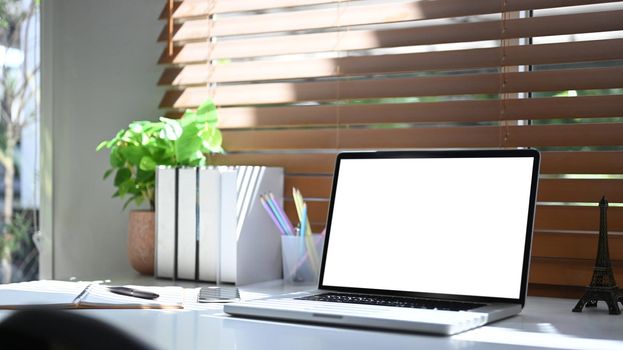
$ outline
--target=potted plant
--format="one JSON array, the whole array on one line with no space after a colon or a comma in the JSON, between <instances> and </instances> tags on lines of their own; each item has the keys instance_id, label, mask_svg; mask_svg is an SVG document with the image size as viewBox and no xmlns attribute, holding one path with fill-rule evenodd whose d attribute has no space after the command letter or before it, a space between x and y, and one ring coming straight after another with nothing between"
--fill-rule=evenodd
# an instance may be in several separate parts
<instances>
[{"instance_id":1,"label":"potted plant","mask_svg":"<svg viewBox=\"0 0 623 350\"><path fill-rule=\"evenodd\" d=\"M104 180L114 174L114 185L117 191L112 195L126 200L124 210L131 202L140 207L144 202L149 204L150 210L135 210L130 213L128 244L128 252L131 265L138 271L144 274L152 274L154 266L154 217L155 173L157 165L174 166L204 166L208 164L208 155L212 153L222 153L222 136L217 126L216 106L209 100L199 106L197 110L187 110L180 119L172 119L161 117L158 122L146 121L131 122L128 127L119 131L113 139L100 142L96 151L106 148L110 150L110 168L104 173Z\"/></svg>"}]
</instances>

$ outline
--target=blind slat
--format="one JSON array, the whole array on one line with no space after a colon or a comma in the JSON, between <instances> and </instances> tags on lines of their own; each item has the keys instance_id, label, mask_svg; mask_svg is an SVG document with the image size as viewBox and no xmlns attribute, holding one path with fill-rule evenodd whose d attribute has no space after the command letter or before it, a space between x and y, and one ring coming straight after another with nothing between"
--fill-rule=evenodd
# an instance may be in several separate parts
<instances>
[{"instance_id":1,"label":"blind slat","mask_svg":"<svg viewBox=\"0 0 623 350\"><path fill-rule=\"evenodd\" d=\"M164 49L159 62L163 64L176 63L204 62L210 59L236 58L332 51L369 49L385 47L394 47L505 39L619 30L623 30L623 21L618 20L623 16L623 10L561 15L506 20L503 27L500 21L475 22L401 29L375 30L356 30L344 32L336 32L280 36L223 41L216 43L190 43L181 47L175 46L173 55L169 56L168 51Z\"/></svg>"},{"instance_id":2,"label":"blind slat","mask_svg":"<svg viewBox=\"0 0 623 350\"><path fill-rule=\"evenodd\" d=\"M603 146L619 146L623 145L623 124L619 123L602 123L600 124L571 124L549 125L539 125L523 127L515 127L508 130L508 138L505 142L505 146L516 147L560 147Z\"/></svg>"},{"instance_id":3,"label":"blind slat","mask_svg":"<svg viewBox=\"0 0 623 350\"><path fill-rule=\"evenodd\" d=\"M327 214L328 206L328 202L322 201L307 201L306 203L307 205L308 217L311 223L320 226L326 225ZM294 203L290 197L284 203L284 209L286 213L292 222L298 222L298 217Z\"/></svg>"},{"instance_id":4,"label":"blind slat","mask_svg":"<svg viewBox=\"0 0 623 350\"><path fill-rule=\"evenodd\" d=\"M498 13L502 8L499 0L472 0L468 2L461 0L439 0L437 1L412 1L400 3L386 4L371 3L343 2L328 8L314 9L292 12L285 12L231 17L217 18L210 24L207 19L187 20L179 25L174 32L173 41L204 40L210 35L215 36L241 35L276 32L329 28L337 26L344 27L356 25L391 23L419 20L480 15ZM516 11L564 6L584 5L588 3L613 2L618 0L600 1L572 0L553 1L547 0L506 1L505 11ZM168 32L165 27L159 37L159 41L166 41L168 37ZM174 18L180 18L177 14L178 10L174 12ZM207 11L198 15L208 16Z\"/></svg>"},{"instance_id":5,"label":"blind slat","mask_svg":"<svg viewBox=\"0 0 623 350\"><path fill-rule=\"evenodd\" d=\"M286 193L290 193L292 187L298 188L306 197L329 199L332 186L332 176L285 176L285 189Z\"/></svg>"},{"instance_id":6,"label":"blind slat","mask_svg":"<svg viewBox=\"0 0 623 350\"><path fill-rule=\"evenodd\" d=\"M319 5L332 3L337 4L341 2L341 7L353 6L356 1L320 0L236 0L219 1L194 0L174 1L173 19L179 19L199 17L214 14L232 12L253 11L312 5ZM510 11L515 11L527 9L536 9L562 7L586 4L594 4L612 2L620 0L506 0L505 10ZM434 5L427 0L410 1L413 6L418 8L429 16L438 16L433 18L457 16L462 16L454 11L463 4L463 0L436 0ZM491 6L496 5L500 10L499 0L470 0L474 7L481 10L471 12L476 14L491 11ZM168 13L168 8L166 4L160 14L159 19L167 19Z\"/></svg>"},{"instance_id":7,"label":"blind slat","mask_svg":"<svg viewBox=\"0 0 623 350\"><path fill-rule=\"evenodd\" d=\"M585 287L591 280L594 268L594 259L587 260L575 259L552 259L534 258L531 262L529 277L529 282L534 283L564 286L580 286ZM619 272L623 270L623 263L617 261L613 268L615 279L619 280L623 279L623 273Z\"/></svg>"},{"instance_id":8,"label":"blind slat","mask_svg":"<svg viewBox=\"0 0 623 350\"><path fill-rule=\"evenodd\" d=\"M569 258L590 259L594 259L597 251L598 233L580 233L558 232L540 232L538 231L534 233L532 252L532 257L539 257ZM609 252L612 260L616 260L623 261L623 234L611 233L608 238L609 240Z\"/></svg>"},{"instance_id":9,"label":"blind slat","mask_svg":"<svg viewBox=\"0 0 623 350\"><path fill-rule=\"evenodd\" d=\"M262 10L277 8L322 4L336 2L336 0L233 0L217 1L195 0L175 1L173 17L175 19L203 16L207 16L211 14L245 11ZM167 19L169 9L165 6L159 17L161 19Z\"/></svg>"},{"instance_id":10,"label":"blind slat","mask_svg":"<svg viewBox=\"0 0 623 350\"><path fill-rule=\"evenodd\" d=\"M617 179L541 179L539 182L539 193L537 200L541 202L588 202L597 203L604 194L611 203L623 203L623 180Z\"/></svg>"},{"instance_id":11,"label":"blind slat","mask_svg":"<svg viewBox=\"0 0 623 350\"><path fill-rule=\"evenodd\" d=\"M182 23L174 23L172 33L172 42L190 41L207 40L210 35L211 27L213 27L214 21L207 19L191 19L193 20L188 20ZM169 39L169 33L168 26L165 25L160 33L158 37L158 42L167 42Z\"/></svg>"},{"instance_id":12,"label":"blind slat","mask_svg":"<svg viewBox=\"0 0 623 350\"><path fill-rule=\"evenodd\" d=\"M257 61L211 65L207 64L195 64L182 67L169 67L163 72L158 85L173 85L178 86L204 84L208 82L229 82L343 76L458 69L481 68L504 66L548 64L611 60L623 57L623 39L604 40L521 46L509 46L504 49L504 59L503 61L501 48L491 48L376 56L351 57L331 59L312 59L292 61Z\"/></svg>"},{"instance_id":13,"label":"blind slat","mask_svg":"<svg viewBox=\"0 0 623 350\"><path fill-rule=\"evenodd\" d=\"M596 206L590 207L568 206L540 206L537 206L535 220L535 231L555 230L560 231L584 231L597 232L599 224L599 208ZM308 215L314 222L321 223L326 222L328 207L328 202L316 201L312 201L308 202ZM619 207L609 207L609 223L608 227L611 232L623 232L623 208ZM286 201L285 206L288 213L296 215L296 210L292 201Z\"/></svg>"},{"instance_id":14,"label":"blind slat","mask_svg":"<svg viewBox=\"0 0 623 350\"><path fill-rule=\"evenodd\" d=\"M601 124L539 125L529 126L509 126L505 127L489 126L428 128L375 129L311 130L224 131L224 147L230 151L269 150L324 149L364 149L387 148L450 148L463 147L467 148L488 147L582 146L598 146L623 145L623 123L605 123Z\"/></svg>"},{"instance_id":15,"label":"blind slat","mask_svg":"<svg viewBox=\"0 0 623 350\"><path fill-rule=\"evenodd\" d=\"M541 152L541 168L540 170L542 174L623 174L623 151L586 151L580 152L562 151L560 152Z\"/></svg>"},{"instance_id":16,"label":"blind slat","mask_svg":"<svg viewBox=\"0 0 623 350\"><path fill-rule=\"evenodd\" d=\"M547 174L623 174L623 151L546 151L541 153L541 174ZM298 154L268 153L232 153L224 155L215 155L211 158L217 165L235 165L239 164L254 165L283 166L287 174L321 174L328 175L333 174L336 152L328 152L320 154L312 154L308 153Z\"/></svg>"},{"instance_id":17,"label":"blind slat","mask_svg":"<svg viewBox=\"0 0 623 350\"><path fill-rule=\"evenodd\" d=\"M468 122L506 120L551 119L558 118L599 118L623 116L623 95L592 96L516 99L505 100L505 114L500 113L500 100L447 101L443 102L424 102L397 104L375 104L335 106L331 105L314 106L260 107L236 107L219 109L219 127L223 129L242 128L254 128L284 126L337 125L339 115L339 124L348 125L386 123L441 122Z\"/></svg>"},{"instance_id":18,"label":"blind slat","mask_svg":"<svg viewBox=\"0 0 623 350\"><path fill-rule=\"evenodd\" d=\"M224 155L213 155L212 159L216 165L237 165L241 164L248 165L256 165L279 166L284 167L287 174L307 173L314 174L332 174L334 169L336 153L332 152L318 154L286 154L264 153L232 153Z\"/></svg>"},{"instance_id":19,"label":"blind slat","mask_svg":"<svg viewBox=\"0 0 623 350\"><path fill-rule=\"evenodd\" d=\"M597 203L604 194L611 203L623 203L623 180L613 179L540 179L539 184L539 192L537 198L538 202L592 202ZM286 176L285 181L285 188L288 193L292 187L299 188L304 195L309 197L329 199L332 186L332 177L328 176L307 176Z\"/></svg>"},{"instance_id":20,"label":"blind slat","mask_svg":"<svg viewBox=\"0 0 623 350\"><path fill-rule=\"evenodd\" d=\"M535 218L535 231L583 231L598 232L599 224L599 208L596 206L587 207L579 206L560 206L538 205ZM326 222L328 207L328 202L319 202L308 202L308 216L315 222L321 223ZM619 207L610 207L608 213L609 220L608 225L610 232L623 232L623 208ZM296 215L294 204L290 201L285 201L286 212Z\"/></svg>"},{"instance_id":21,"label":"blind slat","mask_svg":"<svg viewBox=\"0 0 623 350\"><path fill-rule=\"evenodd\" d=\"M577 231L587 231L598 232L599 226L599 207L595 206L547 206L538 206L535 218L535 230L539 231L548 230ZM623 232L623 207L609 207L608 212L608 228L610 232Z\"/></svg>"},{"instance_id":22,"label":"blind slat","mask_svg":"<svg viewBox=\"0 0 623 350\"><path fill-rule=\"evenodd\" d=\"M432 96L475 94L488 94L518 92L617 88L623 85L623 67L595 68L522 72L499 74L489 74L404 78L373 80L361 80L318 82L257 84L226 86L189 88L184 90L171 90L165 93L159 108L185 108L196 107L208 96L213 97L214 102L220 106L243 104L269 104L308 101L326 101L351 99ZM500 86L503 78L505 84Z\"/></svg>"}]
</instances>

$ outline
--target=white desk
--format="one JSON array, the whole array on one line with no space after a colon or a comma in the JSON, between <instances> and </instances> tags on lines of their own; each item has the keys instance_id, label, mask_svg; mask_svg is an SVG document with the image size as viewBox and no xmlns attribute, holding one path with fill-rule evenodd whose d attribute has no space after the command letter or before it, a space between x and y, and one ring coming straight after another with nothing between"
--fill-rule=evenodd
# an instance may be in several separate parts
<instances>
[{"instance_id":1,"label":"white desk","mask_svg":"<svg viewBox=\"0 0 623 350\"><path fill-rule=\"evenodd\" d=\"M487 326L450 337L445 337L371 330L354 329L235 318L224 314L221 306L204 304L189 305L185 310L83 310L75 311L110 323L130 333L158 349L235 349L240 350L277 349L417 349L584 349L589 350L604 349L623 350L623 315L608 315L605 305L579 313L570 312L577 300L529 297L525 310L519 315ZM243 298L296 290L298 288L284 287L280 280L241 288ZM0 320L11 312L1 310ZM193 300L192 289L188 289L189 300Z\"/></svg>"}]
</instances>

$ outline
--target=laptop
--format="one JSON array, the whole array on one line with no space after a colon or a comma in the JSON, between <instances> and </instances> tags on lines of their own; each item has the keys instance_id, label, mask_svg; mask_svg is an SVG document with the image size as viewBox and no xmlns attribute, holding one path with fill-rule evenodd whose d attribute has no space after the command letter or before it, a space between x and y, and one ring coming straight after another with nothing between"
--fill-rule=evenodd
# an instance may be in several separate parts
<instances>
[{"instance_id":1,"label":"laptop","mask_svg":"<svg viewBox=\"0 0 623 350\"><path fill-rule=\"evenodd\" d=\"M327 222L324 252L317 290L308 291L224 305L224 312L235 316L450 335L478 327L519 313L525 305L540 157L538 151L530 149L512 150L348 152L337 156Z\"/></svg>"}]
</instances>

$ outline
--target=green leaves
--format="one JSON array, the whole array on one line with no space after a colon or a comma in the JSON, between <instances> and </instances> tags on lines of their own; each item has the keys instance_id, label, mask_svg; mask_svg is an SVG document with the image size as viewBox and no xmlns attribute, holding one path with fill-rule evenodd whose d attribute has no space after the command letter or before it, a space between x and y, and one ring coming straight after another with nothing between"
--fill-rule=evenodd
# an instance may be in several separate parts
<instances>
[{"instance_id":1,"label":"green leaves","mask_svg":"<svg viewBox=\"0 0 623 350\"><path fill-rule=\"evenodd\" d=\"M164 126L160 133L159 137L166 140L174 141L178 139L182 135L183 131L184 131L180 122L176 120L161 117L160 119Z\"/></svg>"},{"instance_id":2,"label":"green leaves","mask_svg":"<svg viewBox=\"0 0 623 350\"><path fill-rule=\"evenodd\" d=\"M118 187L131 178L132 174L130 170L126 168L122 168L117 171L114 181L114 185Z\"/></svg>"},{"instance_id":3,"label":"green leaves","mask_svg":"<svg viewBox=\"0 0 623 350\"><path fill-rule=\"evenodd\" d=\"M177 166L203 166L207 164L207 153L222 153L222 135L217 126L218 121L216 106L208 99L195 110L187 110L181 119L173 119L162 117L157 122L147 121L136 121L129 124L127 129L120 130L113 139L103 141L97 146L96 152L106 148L110 150L110 164L111 168L106 171L104 178L108 177L115 171L114 185L118 189L113 196L122 198L129 196L123 207L133 203L139 205L145 201L152 203L155 184L155 170L158 165Z\"/></svg>"},{"instance_id":4,"label":"green leaves","mask_svg":"<svg viewBox=\"0 0 623 350\"><path fill-rule=\"evenodd\" d=\"M100 151L102 149L107 145L108 141L106 140L104 141L103 141L97 146L96 151Z\"/></svg>"},{"instance_id":5,"label":"green leaves","mask_svg":"<svg viewBox=\"0 0 623 350\"><path fill-rule=\"evenodd\" d=\"M175 143L175 155L178 162L184 165L189 165L196 157L196 151L201 149L201 143L202 141L198 135L199 133L196 123L188 125L179 139Z\"/></svg>"},{"instance_id":6,"label":"green leaves","mask_svg":"<svg viewBox=\"0 0 623 350\"><path fill-rule=\"evenodd\" d=\"M222 135L219 129L215 127L211 127L207 126L201 133L202 145L202 151L205 153L221 153L224 151L221 146L222 142Z\"/></svg>"},{"instance_id":7,"label":"green leaves","mask_svg":"<svg viewBox=\"0 0 623 350\"><path fill-rule=\"evenodd\" d=\"M157 164L154 159L149 156L146 156L142 157L139 163L139 169L145 171L154 171L157 165Z\"/></svg>"},{"instance_id":8,"label":"green leaves","mask_svg":"<svg viewBox=\"0 0 623 350\"><path fill-rule=\"evenodd\" d=\"M207 123L211 126L216 126L218 120L217 117L216 107L210 99L201 104L198 108L196 112L197 120L202 123Z\"/></svg>"},{"instance_id":9,"label":"green leaves","mask_svg":"<svg viewBox=\"0 0 623 350\"><path fill-rule=\"evenodd\" d=\"M105 173L103 177L103 179L105 179L109 177L112 173L115 170L111 168L112 169L108 169Z\"/></svg>"},{"instance_id":10,"label":"green leaves","mask_svg":"<svg viewBox=\"0 0 623 350\"><path fill-rule=\"evenodd\" d=\"M124 147L119 149L119 151L124 160L128 162L133 165L139 164L145 153L145 149L140 145L128 144Z\"/></svg>"},{"instance_id":11,"label":"green leaves","mask_svg":"<svg viewBox=\"0 0 623 350\"><path fill-rule=\"evenodd\" d=\"M123 166L125 162L124 157L120 154L120 150L116 148L113 149L111 149L110 158L110 164L112 168L118 168Z\"/></svg>"}]
</instances>

